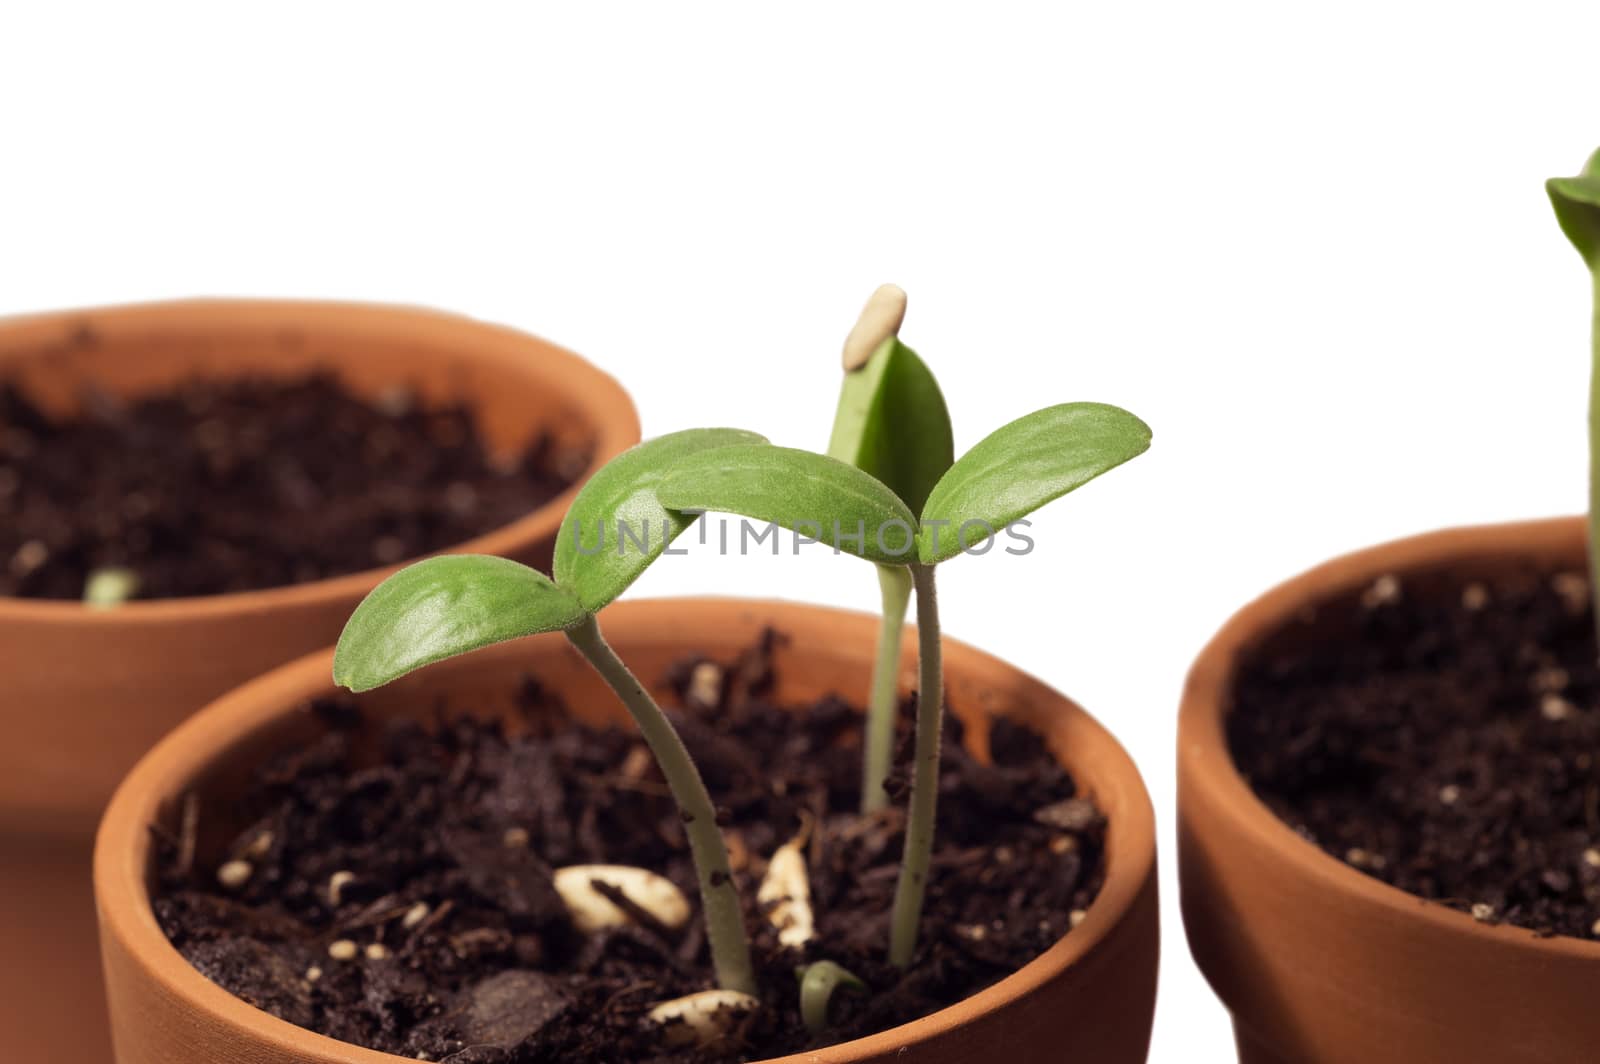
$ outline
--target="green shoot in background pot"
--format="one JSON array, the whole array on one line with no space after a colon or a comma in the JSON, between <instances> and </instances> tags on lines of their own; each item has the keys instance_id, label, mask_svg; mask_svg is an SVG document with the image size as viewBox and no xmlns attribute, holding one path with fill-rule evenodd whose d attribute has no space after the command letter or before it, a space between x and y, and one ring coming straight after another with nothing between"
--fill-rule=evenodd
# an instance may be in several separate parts
<instances>
[{"instance_id":1,"label":"green shoot in background pot","mask_svg":"<svg viewBox=\"0 0 1600 1064\"><path fill-rule=\"evenodd\" d=\"M1600 150L1589 161L1579 177L1550 179L1547 188L1561 227L1582 256L1592 272L1594 288L1594 324L1593 328L1589 420L1590 461L1589 522L1589 554L1591 574L1591 587L1600 589Z\"/></svg>"},{"instance_id":2,"label":"green shoot in background pot","mask_svg":"<svg viewBox=\"0 0 1600 1064\"><path fill-rule=\"evenodd\" d=\"M976 547L1013 522L1147 450L1151 436L1148 426L1127 411L1101 403L1071 403L1035 411L995 431L955 462L932 487L918 517L894 490L861 469L829 456L782 447L738 445L701 451L680 459L656 490L659 501L671 509L728 512L775 524L878 564L907 568L917 595L919 671L912 785L903 858L891 918L890 962L904 968L913 960L927 882L935 826L943 699L943 676L935 572L938 565Z\"/></svg>"},{"instance_id":3,"label":"green shoot in background pot","mask_svg":"<svg viewBox=\"0 0 1600 1064\"><path fill-rule=\"evenodd\" d=\"M624 703L654 756L684 820L705 915L708 942L719 988L743 995L755 995L756 983L743 916L715 809L700 774L666 715L602 637L595 614L629 587L696 518L666 509L656 498L656 487L677 460L704 450L763 445L760 435L733 429L697 429L670 434L635 446L598 471L577 495L555 542L553 578L505 558L471 555L440 556L412 565L386 580L360 604L340 636L334 662L334 681L357 692L379 687L425 665L498 642L543 632L562 631Z\"/></svg>"}]
</instances>

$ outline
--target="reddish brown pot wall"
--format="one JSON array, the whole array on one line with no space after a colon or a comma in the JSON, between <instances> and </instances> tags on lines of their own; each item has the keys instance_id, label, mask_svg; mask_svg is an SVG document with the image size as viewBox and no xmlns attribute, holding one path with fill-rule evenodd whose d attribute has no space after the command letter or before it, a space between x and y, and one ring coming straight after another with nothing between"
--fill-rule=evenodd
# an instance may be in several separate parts
<instances>
[{"instance_id":1,"label":"reddish brown pot wall","mask_svg":"<svg viewBox=\"0 0 1600 1064\"><path fill-rule=\"evenodd\" d=\"M1192 955L1233 1015L1244 1064L1568 1064L1600 1058L1600 943L1564 938L1539 939L1525 929L1480 924L1467 915L1414 897L1349 868L1294 833L1260 802L1234 768L1222 728L1239 656L1318 601L1368 585L1383 574L1412 575L1444 571L1485 575L1530 562L1579 570L1585 565L1584 522L1570 518L1439 532L1392 543L1334 560L1278 587L1237 614L1201 654L1188 679L1179 724L1179 826L1181 898Z\"/></svg>"},{"instance_id":2,"label":"reddish brown pot wall","mask_svg":"<svg viewBox=\"0 0 1600 1064\"><path fill-rule=\"evenodd\" d=\"M950 707L967 722L975 751L983 753L991 717L1002 714L1036 729L1109 817L1106 884L1081 925L1020 971L963 1002L921 1020L872 1037L784 1060L786 1064L951 1064L986 1059L1027 1064L1066 1060L1129 1064L1146 1058L1154 1001L1158 945L1153 814L1137 770L1114 739L1075 704L1032 678L974 649L950 642L946 652ZM332 693L330 652L286 666L222 698L161 743L120 787L100 827L94 877L119 1064L212 1064L219 1060L246 1060L256 1064L399 1064L401 1058L358 1048L305 1031L248 1006L197 974L165 939L153 919L148 895L149 823L172 816L177 798L190 789L224 802L265 753L307 736L311 722L296 709L309 697ZM618 604L602 617L608 638L642 678L651 683L688 652L731 658L771 625L793 638L776 659L781 701L804 705L829 692L864 692L871 671L877 621L870 616L775 602L671 598ZM370 714L430 716L442 697L450 707L509 714L518 678L531 671L587 719L627 720L613 696L558 633L519 641L436 665L363 697Z\"/></svg>"},{"instance_id":3,"label":"reddish brown pot wall","mask_svg":"<svg viewBox=\"0 0 1600 1064\"><path fill-rule=\"evenodd\" d=\"M92 611L70 602L0 599L0 711L7 738L0 751L0 937L17 956L51 957L50 964L8 965L0 983L0 1039L7 1059L78 1064L107 1056L88 886L90 842L97 818L117 781L156 740L207 701L272 667L332 642L354 606L389 570L376 570L305 585L234 595L133 603L112 611ZM324 303L207 300L46 314L0 321L0 377L16 381L56 411L73 409L86 383L116 395L150 394L189 376L299 375L316 368L333 368L354 392L373 396L397 384L412 386L428 400L465 399L476 408L491 446L510 452L544 427L571 440L593 440L597 465L639 439L632 403L614 380L571 353L521 333L455 316L413 309ZM571 492L540 510L461 547L546 564Z\"/></svg>"}]
</instances>

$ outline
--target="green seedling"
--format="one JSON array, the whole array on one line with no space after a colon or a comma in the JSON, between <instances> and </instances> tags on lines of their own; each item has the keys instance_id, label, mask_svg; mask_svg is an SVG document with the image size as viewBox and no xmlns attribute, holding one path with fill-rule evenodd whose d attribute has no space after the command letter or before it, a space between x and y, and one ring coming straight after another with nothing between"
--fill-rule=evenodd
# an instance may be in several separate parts
<instances>
[{"instance_id":1,"label":"green seedling","mask_svg":"<svg viewBox=\"0 0 1600 1064\"><path fill-rule=\"evenodd\" d=\"M827 453L868 473L895 492L912 512L920 511L930 491L954 462L953 434L944 398L930 369L896 334L905 312L905 293L893 285L882 286L874 293L845 342L843 357L845 375ZM912 591L910 571L901 564L880 564L877 569L881 601L880 626L863 743L862 813L872 813L888 805L885 783L891 770L897 697L897 678L903 626Z\"/></svg>"},{"instance_id":2,"label":"green seedling","mask_svg":"<svg viewBox=\"0 0 1600 1064\"><path fill-rule=\"evenodd\" d=\"M836 991L860 994L868 993L869 987L864 981L832 960L821 960L795 969L800 985L800 1008L803 1023L812 1035L819 1035L827 1028L829 1020L829 1006Z\"/></svg>"},{"instance_id":3,"label":"green seedling","mask_svg":"<svg viewBox=\"0 0 1600 1064\"><path fill-rule=\"evenodd\" d=\"M756 988L746 929L714 807L699 772L665 714L603 637L595 615L631 585L696 518L660 504L655 489L678 460L712 448L763 446L763 437L733 429L701 429L675 433L635 446L598 471L578 494L557 537L552 577L507 559L472 555L442 556L416 563L384 581L358 606L339 639L334 662L334 680L354 691L371 690L435 661L526 635L561 630L621 699L653 754L681 812L696 871L713 964L720 988L749 996Z\"/></svg>"},{"instance_id":4,"label":"green seedling","mask_svg":"<svg viewBox=\"0 0 1600 1064\"><path fill-rule=\"evenodd\" d=\"M1547 182L1547 189L1561 226L1590 269L1594 288L1594 322L1593 326L1589 416L1590 479L1589 492L1589 555L1592 587L1600 594L1600 150L1589 159L1580 177L1556 178ZM1596 622L1600 625L1600 610L1596 610Z\"/></svg>"},{"instance_id":5,"label":"green seedling","mask_svg":"<svg viewBox=\"0 0 1600 1064\"><path fill-rule=\"evenodd\" d=\"M890 962L904 968L914 956L934 837L943 697L943 670L935 572L938 565L984 544L1000 530L1148 449L1151 436L1148 426L1129 412L1099 403L1071 403L1035 411L995 431L957 460L930 490L918 516L896 492L875 477L833 457L788 448L740 445L698 452L679 461L657 488L658 501L671 509L730 512L781 526L878 564L904 566L909 572L917 597L919 691L906 839L891 917Z\"/></svg>"},{"instance_id":6,"label":"green seedling","mask_svg":"<svg viewBox=\"0 0 1600 1064\"><path fill-rule=\"evenodd\" d=\"M93 570L86 579L83 597L84 604L92 608L105 609L117 607L133 598L137 593L140 581L136 571L116 566Z\"/></svg>"}]
</instances>

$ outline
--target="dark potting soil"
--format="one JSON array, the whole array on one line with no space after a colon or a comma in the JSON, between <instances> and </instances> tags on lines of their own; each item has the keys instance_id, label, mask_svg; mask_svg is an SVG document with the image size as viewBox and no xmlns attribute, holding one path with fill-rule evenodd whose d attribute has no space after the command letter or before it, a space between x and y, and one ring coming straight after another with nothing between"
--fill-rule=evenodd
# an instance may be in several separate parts
<instances>
[{"instance_id":1,"label":"dark potting soil","mask_svg":"<svg viewBox=\"0 0 1600 1064\"><path fill-rule=\"evenodd\" d=\"M653 1004L713 986L682 823L644 746L632 731L571 725L562 706L529 681L517 734L469 719L429 728L391 723L378 762L352 767L351 750L359 713L347 702L317 705L330 730L320 742L277 758L258 773L246 806L249 824L214 861L191 862L193 843L162 829L156 914L167 935L197 969L239 997L289 1021L346 1041L420 1060L509 1064L757 1059L863 1036L945 1007L1014 971L1067 932L1102 884L1103 820L1033 733L996 720L990 765L967 755L952 722L942 764L939 837L917 958L904 973L886 964L887 922L903 836L901 812L858 816L860 715L835 697L794 712L770 704L771 637L727 666L688 661L673 674L683 708L672 715L719 805L752 934L763 1002L731 1042L716 1049L667 1050L645 1015ZM692 900L697 913L679 933L641 922L586 937L575 931L551 883L552 868L585 863L624 863L666 874ZM753 900L767 857L810 823L807 854L817 935L803 951L783 947ZM868 982L869 995L835 995L827 1035L810 1037L798 1016L797 963L833 958ZM249 879L231 890L218 874L229 860L248 862ZM190 828L213 815L238 823L236 811L196 806ZM330 954L334 942L354 943L353 959Z\"/></svg>"},{"instance_id":2,"label":"dark potting soil","mask_svg":"<svg viewBox=\"0 0 1600 1064\"><path fill-rule=\"evenodd\" d=\"M1463 910L1486 922L1507 922L1545 934L1600 938L1600 680L1587 579L1582 573L1529 571L1473 581L1437 576L1406 583L1387 576L1358 594L1328 603L1258 649L1241 667L1227 729L1234 760L1260 797L1290 826L1351 867L1409 892Z\"/></svg>"},{"instance_id":3,"label":"dark potting soil","mask_svg":"<svg viewBox=\"0 0 1600 1064\"><path fill-rule=\"evenodd\" d=\"M0 596L77 600L90 573L110 567L137 573L137 599L226 593L301 583L384 565L452 546L524 516L563 491L583 470L588 456L540 436L511 463L499 463L487 452L472 411L462 404L422 408L401 391L377 406L348 394L330 374L294 380L188 381L171 392L124 404L102 394L88 395L80 416L52 419L15 386L0 382Z\"/></svg>"}]
</instances>

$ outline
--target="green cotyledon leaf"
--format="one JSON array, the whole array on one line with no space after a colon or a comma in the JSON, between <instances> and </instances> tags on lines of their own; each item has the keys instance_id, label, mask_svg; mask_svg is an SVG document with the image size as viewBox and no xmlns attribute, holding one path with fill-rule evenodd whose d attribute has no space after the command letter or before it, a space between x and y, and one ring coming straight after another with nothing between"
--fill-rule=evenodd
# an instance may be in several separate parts
<instances>
[{"instance_id":1,"label":"green cotyledon leaf","mask_svg":"<svg viewBox=\"0 0 1600 1064\"><path fill-rule=\"evenodd\" d=\"M701 452L678 462L657 491L661 501L671 508L733 513L790 529L843 551L882 564L908 564L916 560L914 515L892 490L862 470L826 455L791 448L739 446Z\"/></svg>"},{"instance_id":2,"label":"green cotyledon leaf","mask_svg":"<svg viewBox=\"0 0 1600 1064\"><path fill-rule=\"evenodd\" d=\"M556 583L574 596L587 611L596 612L628 588L696 518L665 506L657 499L656 489L677 460L702 451L734 445L765 445L765 437L739 429L707 428L680 431L646 441L622 453L593 475L577 495L560 529L554 549L553 572Z\"/></svg>"},{"instance_id":3,"label":"green cotyledon leaf","mask_svg":"<svg viewBox=\"0 0 1600 1064\"><path fill-rule=\"evenodd\" d=\"M336 683L357 692L379 687L428 664L506 640L547 631L564 630L588 616L575 599L539 571L508 559L482 555L450 555L426 559L393 574L365 597L344 627L336 648L333 673Z\"/></svg>"},{"instance_id":4,"label":"green cotyledon leaf","mask_svg":"<svg viewBox=\"0 0 1600 1064\"><path fill-rule=\"evenodd\" d=\"M1132 414L1117 407L1096 403L1068 403L1036 411L999 428L958 459L931 492L923 510L918 538L919 561L933 565L952 558L1035 510L1149 449L1151 438L1149 426Z\"/></svg>"},{"instance_id":5,"label":"green cotyledon leaf","mask_svg":"<svg viewBox=\"0 0 1600 1064\"><path fill-rule=\"evenodd\" d=\"M882 342L863 368L845 374L827 454L866 471L893 490L913 512L919 512L932 488L950 467L954 457L953 435L947 405L933 373L918 355L894 336Z\"/></svg>"}]
</instances>

